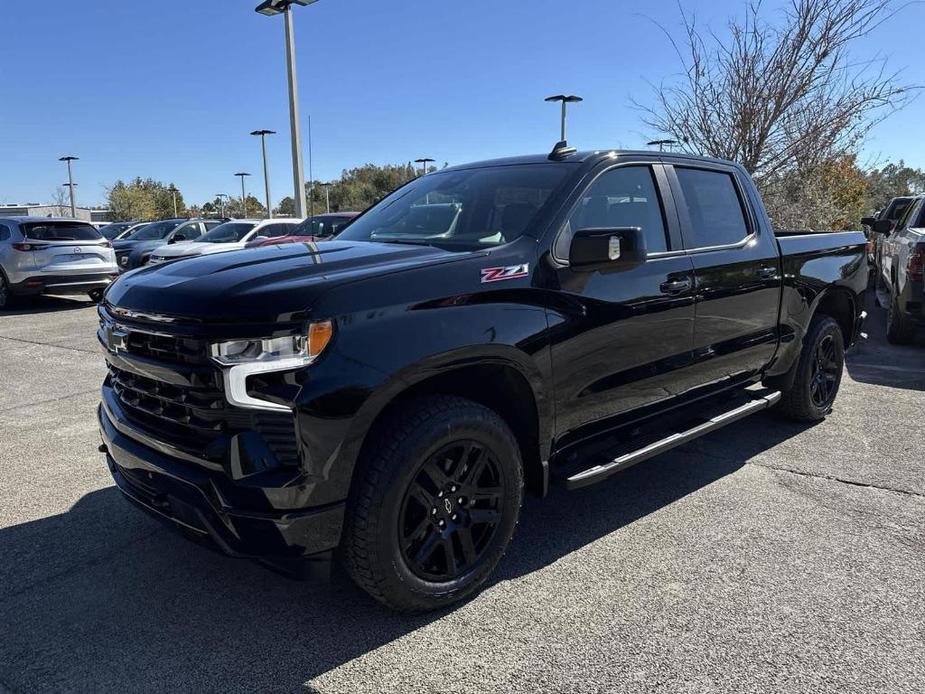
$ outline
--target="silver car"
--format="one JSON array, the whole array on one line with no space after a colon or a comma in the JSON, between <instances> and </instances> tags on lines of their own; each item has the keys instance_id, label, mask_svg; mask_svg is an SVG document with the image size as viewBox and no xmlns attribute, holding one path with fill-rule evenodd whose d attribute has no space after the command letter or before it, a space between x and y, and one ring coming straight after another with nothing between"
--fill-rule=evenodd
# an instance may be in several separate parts
<instances>
[{"instance_id":1,"label":"silver car","mask_svg":"<svg viewBox=\"0 0 925 694\"><path fill-rule=\"evenodd\" d=\"M90 223L68 218L30 217L0 217L0 310L7 307L12 297L43 294L87 294L94 300L101 298L103 291L119 274L111 242L106 239Z\"/></svg>"}]
</instances>

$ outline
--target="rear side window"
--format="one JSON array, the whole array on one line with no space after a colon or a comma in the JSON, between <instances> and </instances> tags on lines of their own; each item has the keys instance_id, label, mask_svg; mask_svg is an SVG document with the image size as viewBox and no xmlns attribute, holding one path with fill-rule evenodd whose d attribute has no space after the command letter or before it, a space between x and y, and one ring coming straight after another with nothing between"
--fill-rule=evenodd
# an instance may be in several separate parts
<instances>
[{"instance_id":1,"label":"rear side window","mask_svg":"<svg viewBox=\"0 0 925 694\"><path fill-rule=\"evenodd\" d=\"M675 171L679 180L689 214L691 225L686 241L689 248L699 248L738 243L750 234L744 212L733 178L729 173L708 170L676 167Z\"/></svg>"},{"instance_id":2,"label":"rear side window","mask_svg":"<svg viewBox=\"0 0 925 694\"><path fill-rule=\"evenodd\" d=\"M585 192L569 218L570 232L588 228L607 228L640 227L646 237L647 251L651 253L668 251L668 245L664 217L652 170L648 165L618 167L605 172L596 179ZM556 248L558 257L567 257L567 247ZM566 241L571 242L571 233L561 235Z\"/></svg>"},{"instance_id":3,"label":"rear side window","mask_svg":"<svg viewBox=\"0 0 925 694\"><path fill-rule=\"evenodd\" d=\"M78 222L56 221L50 222L30 222L22 223L21 226L24 236L29 239L39 241L98 241L103 238L97 229L90 224Z\"/></svg>"},{"instance_id":4,"label":"rear side window","mask_svg":"<svg viewBox=\"0 0 925 694\"><path fill-rule=\"evenodd\" d=\"M11 239L11 233L9 228L5 224L0 224L0 241L7 241Z\"/></svg>"}]
</instances>

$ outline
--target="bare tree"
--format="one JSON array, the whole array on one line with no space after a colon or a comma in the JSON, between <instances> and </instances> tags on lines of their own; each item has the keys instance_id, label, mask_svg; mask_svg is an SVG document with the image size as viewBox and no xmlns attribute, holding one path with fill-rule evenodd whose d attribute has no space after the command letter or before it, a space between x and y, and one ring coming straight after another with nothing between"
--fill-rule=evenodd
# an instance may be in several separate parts
<instances>
[{"instance_id":1,"label":"bare tree","mask_svg":"<svg viewBox=\"0 0 925 694\"><path fill-rule=\"evenodd\" d=\"M698 28L694 17L682 12L685 42L679 43L668 34L685 68L680 82L655 87L655 105L642 107L645 124L656 132L672 135L686 151L739 161L751 172L759 184L791 168L807 170L854 151L872 126L909 101L913 87L901 84L897 73L887 72L883 59L857 63L850 58L848 46L867 36L897 11L890 0L790 0L777 25L764 17L760 0L747 5L744 19L730 21L728 39Z\"/></svg>"},{"instance_id":2,"label":"bare tree","mask_svg":"<svg viewBox=\"0 0 925 694\"><path fill-rule=\"evenodd\" d=\"M52 214L55 216L70 216L70 199L68 191L63 187L58 187L52 192L51 199Z\"/></svg>"}]
</instances>

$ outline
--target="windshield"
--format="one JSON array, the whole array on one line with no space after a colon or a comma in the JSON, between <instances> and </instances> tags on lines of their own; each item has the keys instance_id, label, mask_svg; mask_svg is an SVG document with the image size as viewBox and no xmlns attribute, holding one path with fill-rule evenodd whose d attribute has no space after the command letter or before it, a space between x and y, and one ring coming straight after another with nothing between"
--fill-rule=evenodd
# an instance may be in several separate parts
<instances>
[{"instance_id":1,"label":"windshield","mask_svg":"<svg viewBox=\"0 0 925 694\"><path fill-rule=\"evenodd\" d=\"M250 222L229 222L218 226L209 232L200 237L196 242L203 243L227 243L240 242L256 225L256 223Z\"/></svg>"},{"instance_id":2,"label":"windshield","mask_svg":"<svg viewBox=\"0 0 925 694\"><path fill-rule=\"evenodd\" d=\"M163 239L184 220L166 220L168 221L155 222L147 225L132 234L129 238L134 241L153 240Z\"/></svg>"},{"instance_id":3,"label":"windshield","mask_svg":"<svg viewBox=\"0 0 925 694\"><path fill-rule=\"evenodd\" d=\"M119 235L131 226L131 223L111 223L103 227L99 230L101 235L108 240L114 240Z\"/></svg>"},{"instance_id":4,"label":"windshield","mask_svg":"<svg viewBox=\"0 0 925 694\"><path fill-rule=\"evenodd\" d=\"M560 163L487 167L478 169L440 172L421 177L394 192L357 219L337 237L341 240L369 241L431 245L452 250L470 250L508 243L522 236L554 191L574 169L572 164Z\"/></svg>"},{"instance_id":5,"label":"windshield","mask_svg":"<svg viewBox=\"0 0 925 694\"><path fill-rule=\"evenodd\" d=\"M339 216L331 216L321 215L304 221L291 233L294 235L304 236L327 237L339 233L353 221L353 217Z\"/></svg>"},{"instance_id":6,"label":"windshield","mask_svg":"<svg viewBox=\"0 0 925 694\"><path fill-rule=\"evenodd\" d=\"M80 222L57 221L53 222L43 222L25 223L21 225L25 237L32 240L45 241L100 241L102 237L98 230L90 224Z\"/></svg>"}]
</instances>

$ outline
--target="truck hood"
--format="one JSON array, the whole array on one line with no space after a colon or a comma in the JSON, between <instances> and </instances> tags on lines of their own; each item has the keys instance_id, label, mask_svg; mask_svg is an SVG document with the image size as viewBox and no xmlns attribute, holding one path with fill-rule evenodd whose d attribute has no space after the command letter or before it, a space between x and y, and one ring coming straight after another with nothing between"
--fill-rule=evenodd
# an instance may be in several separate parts
<instances>
[{"instance_id":1,"label":"truck hood","mask_svg":"<svg viewBox=\"0 0 925 694\"><path fill-rule=\"evenodd\" d=\"M137 312L194 318L198 321L225 322L290 320L306 313L318 296L333 286L365 278L468 257L469 253L450 252L431 247L363 242L327 241L322 243L297 243L202 255L179 262L145 267L124 275L107 289L106 300L111 305Z\"/></svg>"}]
</instances>

